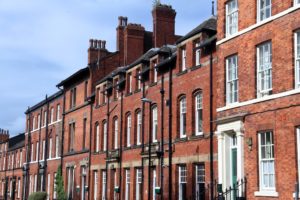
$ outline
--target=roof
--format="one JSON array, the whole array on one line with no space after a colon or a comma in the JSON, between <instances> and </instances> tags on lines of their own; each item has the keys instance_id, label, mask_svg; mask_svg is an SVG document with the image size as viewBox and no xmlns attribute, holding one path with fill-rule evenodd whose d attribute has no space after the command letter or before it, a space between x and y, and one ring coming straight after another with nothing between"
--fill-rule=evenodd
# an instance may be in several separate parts
<instances>
[{"instance_id":1,"label":"roof","mask_svg":"<svg viewBox=\"0 0 300 200\"><path fill-rule=\"evenodd\" d=\"M118 68L114 70L110 73L101 79L97 82L96 81L96 85L100 84L111 78L113 78L113 77L126 69L126 66L121 66L123 67L118 67Z\"/></svg>"},{"instance_id":2,"label":"roof","mask_svg":"<svg viewBox=\"0 0 300 200\"><path fill-rule=\"evenodd\" d=\"M211 37L202 42L199 46L194 49L200 49L207 46L212 44L212 42L216 42L217 38L217 35L215 35Z\"/></svg>"},{"instance_id":3,"label":"roof","mask_svg":"<svg viewBox=\"0 0 300 200\"><path fill-rule=\"evenodd\" d=\"M64 91L60 90L59 91L50 96L46 98L42 101L38 103L33 106L28 108L25 112L25 114L27 114L32 111L33 111L49 102L59 97L64 93L62 92Z\"/></svg>"},{"instance_id":4,"label":"roof","mask_svg":"<svg viewBox=\"0 0 300 200\"><path fill-rule=\"evenodd\" d=\"M8 151L11 151L25 146L25 133L22 133L9 139L8 146Z\"/></svg>"},{"instance_id":5,"label":"roof","mask_svg":"<svg viewBox=\"0 0 300 200\"><path fill-rule=\"evenodd\" d=\"M63 86L68 83L72 81L76 78L84 74L89 72L89 67L84 67L86 68L83 68L79 70L67 78L63 80L59 83L58 82L57 87L59 87Z\"/></svg>"},{"instance_id":6,"label":"roof","mask_svg":"<svg viewBox=\"0 0 300 200\"><path fill-rule=\"evenodd\" d=\"M129 65L128 65L126 69L129 69L137 65L138 64L139 64L146 61L146 62L150 60L151 57L155 55L158 50L159 52L159 48L152 48L150 49L144 54L132 63Z\"/></svg>"},{"instance_id":7,"label":"roof","mask_svg":"<svg viewBox=\"0 0 300 200\"><path fill-rule=\"evenodd\" d=\"M182 37L178 40L177 40L176 44L178 44L183 41L205 30L217 31L216 30L216 24L217 20L215 16L214 16L210 17L210 18L206 20L191 31L184 36Z\"/></svg>"}]
</instances>

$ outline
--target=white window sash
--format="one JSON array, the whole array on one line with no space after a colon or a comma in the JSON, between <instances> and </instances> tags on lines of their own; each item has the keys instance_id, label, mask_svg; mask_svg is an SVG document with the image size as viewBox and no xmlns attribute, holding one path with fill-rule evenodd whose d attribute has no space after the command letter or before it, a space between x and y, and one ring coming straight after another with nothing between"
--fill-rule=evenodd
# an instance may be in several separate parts
<instances>
[{"instance_id":1,"label":"white window sash","mask_svg":"<svg viewBox=\"0 0 300 200\"><path fill-rule=\"evenodd\" d=\"M51 178L51 174L48 174L47 185L47 199L50 199L50 190Z\"/></svg>"},{"instance_id":2,"label":"white window sash","mask_svg":"<svg viewBox=\"0 0 300 200\"><path fill-rule=\"evenodd\" d=\"M203 101L203 97L202 92L198 92L195 97L195 131L196 135L201 135L203 134L203 107L202 109ZM200 119L199 112L201 112L202 114L201 124L199 124ZM199 130L199 126L201 125L201 130ZM199 105L200 104L202 105Z\"/></svg>"},{"instance_id":3,"label":"white window sash","mask_svg":"<svg viewBox=\"0 0 300 200\"><path fill-rule=\"evenodd\" d=\"M57 135L56 137L55 146L56 144L55 149L55 156L56 158L59 157L59 138Z\"/></svg>"},{"instance_id":4,"label":"white window sash","mask_svg":"<svg viewBox=\"0 0 300 200\"><path fill-rule=\"evenodd\" d=\"M49 141L49 158L52 158L52 138L50 138Z\"/></svg>"},{"instance_id":5,"label":"white window sash","mask_svg":"<svg viewBox=\"0 0 300 200\"><path fill-rule=\"evenodd\" d=\"M300 47L300 31L298 31L294 33L294 41L295 57L295 88L299 88L300 86L300 51L299 53Z\"/></svg>"},{"instance_id":6,"label":"white window sash","mask_svg":"<svg viewBox=\"0 0 300 200\"><path fill-rule=\"evenodd\" d=\"M98 172L96 171L94 171L94 200L98 200Z\"/></svg>"},{"instance_id":7,"label":"white window sash","mask_svg":"<svg viewBox=\"0 0 300 200\"><path fill-rule=\"evenodd\" d=\"M57 173L54 173L54 176L53 183L54 181L53 186L53 197L55 200L57 196L56 195L56 177Z\"/></svg>"},{"instance_id":8,"label":"white window sash","mask_svg":"<svg viewBox=\"0 0 300 200\"><path fill-rule=\"evenodd\" d=\"M130 114L127 118L127 147L130 147L131 145L130 141L131 139L131 116Z\"/></svg>"},{"instance_id":9,"label":"white window sash","mask_svg":"<svg viewBox=\"0 0 300 200\"><path fill-rule=\"evenodd\" d=\"M60 120L60 105L57 105L57 114L56 119L57 121Z\"/></svg>"},{"instance_id":10,"label":"white window sash","mask_svg":"<svg viewBox=\"0 0 300 200\"><path fill-rule=\"evenodd\" d=\"M157 116L157 107L154 107L152 110L152 142L157 142L157 133L158 129Z\"/></svg>"},{"instance_id":11,"label":"white window sash","mask_svg":"<svg viewBox=\"0 0 300 200\"><path fill-rule=\"evenodd\" d=\"M184 48L182 48L182 53L181 51L182 55L182 71L185 71L186 69L186 49Z\"/></svg>"},{"instance_id":12,"label":"white window sash","mask_svg":"<svg viewBox=\"0 0 300 200\"><path fill-rule=\"evenodd\" d=\"M106 171L103 171L102 174L102 200L106 200L106 196L105 198L106 192Z\"/></svg>"},{"instance_id":13,"label":"white window sash","mask_svg":"<svg viewBox=\"0 0 300 200\"><path fill-rule=\"evenodd\" d=\"M37 142L36 145L36 156L35 160L38 161L40 151L39 153L39 142Z\"/></svg>"},{"instance_id":14,"label":"white window sash","mask_svg":"<svg viewBox=\"0 0 300 200\"><path fill-rule=\"evenodd\" d=\"M186 137L186 129L185 125L186 121L186 99L185 97L181 99L180 102L180 138L182 138Z\"/></svg>"},{"instance_id":15,"label":"white window sash","mask_svg":"<svg viewBox=\"0 0 300 200\"><path fill-rule=\"evenodd\" d=\"M299 191L300 189L300 127L298 127L297 130L297 159L298 173L298 177Z\"/></svg>"},{"instance_id":16,"label":"white window sash","mask_svg":"<svg viewBox=\"0 0 300 200\"><path fill-rule=\"evenodd\" d=\"M103 150L106 151L107 149L107 124L108 123L104 122L103 127L103 138L104 136L103 145Z\"/></svg>"},{"instance_id":17,"label":"white window sash","mask_svg":"<svg viewBox=\"0 0 300 200\"><path fill-rule=\"evenodd\" d=\"M98 152L99 152L99 148L100 144L99 146L100 134L100 129L99 131L100 128L98 123L96 126L96 146L95 151Z\"/></svg>"},{"instance_id":18,"label":"white window sash","mask_svg":"<svg viewBox=\"0 0 300 200\"><path fill-rule=\"evenodd\" d=\"M43 150L42 153L42 160L45 160L45 149L46 145L45 144L45 140L43 140L42 145Z\"/></svg>"},{"instance_id":19,"label":"white window sash","mask_svg":"<svg viewBox=\"0 0 300 200\"><path fill-rule=\"evenodd\" d=\"M138 112L137 115L137 145L140 145L141 143L141 124L142 126L141 112Z\"/></svg>"},{"instance_id":20,"label":"white window sash","mask_svg":"<svg viewBox=\"0 0 300 200\"><path fill-rule=\"evenodd\" d=\"M261 7L261 3L262 1L266 2L268 0L257 0L257 19L258 21L262 21L272 16L272 0L270 0L270 5L264 5L264 7ZM270 9L270 16L265 16L261 16L262 11L264 15L268 14L267 13L267 9Z\"/></svg>"},{"instance_id":21,"label":"white window sash","mask_svg":"<svg viewBox=\"0 0 300 200\"><path fill-rule=\"evenodd\" d=\"M268 42L257 47L257 97L262 97L269 94L270 91L272 91L272 43ZM268 48L269 52L265 52L266 48ZM267 58L269 62L265 62Z\"/></svg>"},{"instance_id":22,"label":"white window sash","mask_svg":"<svg viewBox=\"0 0 300 200\"><path fill-rule=\"evenodd\" d=\"M152 184L153 189L152 187L153 194L152 197L153 195L153 200L157 199L156 198L156 195L155 190L157 179L156 175L156 171L157 170L153 169L153 178L152 182L153 186Z\"/></svg>"},{"instance_id":23,"label":"white window sash","mask_svg":"<svg viewBox=\"0 0 300 200\"><path fill-rule=\"evenodd\" d=\"M50 119L50 123L53 123L54 121L54 108L51 108L51 114Z\"/></svg>"},{"instance_id":24,"label":"white window sash","mask_svg":"<svg viewBox=\"0 0 300 200\"><path fill-rule=\"evenodd\" d=\"M199 66L200 64L201 53L201 49L196 49L195 54L195 66ZM197 42L195 46L196 48L200 46L200 42Z\"/></svg>"},{"instance_id":25,"label":"white window sash","mask_svg":"<svg viewBox=\"0 0 300 200\"><path fill-rule=\"evenodd\" d=\"M118 149L118 121L119 120L115 119L114 124L114 130L115 128L114 133L115 133L114 138L114 148L117 149Z\"/></svg>"},{"instance_id":26,"label":"white window sash","mask_svg":"<svg viewBox=\"0 0 300 200\"><path fill-rule=\"evenodd\" d=\"M238 4L237 0L232 0L226 4L226 35L231 35L237 32L238 30ZM236 6L235 8L231 8L231 7L234 1Z\"/></svg>"},{"instance_id":27,"label":"white window sash","mask_svg":"<svg viewBox=\"0 0 300 200\"><path fill-rule=\"evenodd\" d=\"M228 104L238 102L238 61L237 54L226 59L226 103ZM235 63L235 67L234 65L233 63Z\"/></svg>"},{"instance_id":28,"label":"white window sash","mask_svg":"<svg viewBox=\"0 0 300 200\"><path fill-rule=\"evenodd\" d=\"M142 179L141 181L142 177L142 173L141 169L136 169L136 200L140 200L141 192L141 187Z\"/></svg>"},{"instance_id":29,"label":"white window sash","mask_svg":"<svg viewBox=\"0 0 300 200\"><path fill-rule=\"evenodd\" d=\"M125 200L130 200L130 171L129 169L125 171L125 182L126 180L125 189Z\"/></svg>"},{"instance_id":30,"label":"white window sash","mask_svg":"<svg viewBox=\"0 0 300 200\"><path fill-rule=\"evenodd\" d=\"M179 166L179 183L178 181L179 185L179 200L182 200L186 198L184 197L183 196L183 190L182 192L184 184L187 184L187 170L186 166Z\"/></svg>"}]
</instances>

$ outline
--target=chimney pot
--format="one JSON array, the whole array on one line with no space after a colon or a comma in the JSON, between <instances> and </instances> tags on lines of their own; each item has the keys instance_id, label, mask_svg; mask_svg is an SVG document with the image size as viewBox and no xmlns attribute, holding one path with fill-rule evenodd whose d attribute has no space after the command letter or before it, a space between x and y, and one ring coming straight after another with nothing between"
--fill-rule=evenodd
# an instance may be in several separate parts
<instances>
[{"instance_id":1,"label":"chimney pot","mask_svg":"<svg viewBox=\"0 0 300 200\"><path fill-rule=\"evenodd\" d=\"M106 49L106 41L104 39L102 42L102 48L105 49Z\"/></svg>"},{"instance_id":2,"label":"chimney pot","mask_svg":"<svg viewBox=\"0 0 300 200\"><path fill-rule=\"evenodd\" d=\"M97 40L97 49L101 49L101 45L102 41L101 40Z\"/></svg>"},{"instance_id":3,"label":"chimney pot","mask_svg":"<svg viewBox=\"0 0 300 200\"><path fill-rule=\"evenodd\" d=\"M91 38L89 41L89 48L92 48L93 44L93 40Z\"/></svg>"}]
</instances>

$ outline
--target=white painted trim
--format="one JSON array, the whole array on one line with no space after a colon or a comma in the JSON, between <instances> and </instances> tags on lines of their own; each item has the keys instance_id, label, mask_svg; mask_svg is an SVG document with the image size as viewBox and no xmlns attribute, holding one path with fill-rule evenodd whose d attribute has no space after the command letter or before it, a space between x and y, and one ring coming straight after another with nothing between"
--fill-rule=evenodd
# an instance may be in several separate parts
<instances>
[{"instance_id":1,"label":"white painted trim","mask_svg":"<svg viewBox=\"0 0 300 200\"><path fill-rule=\"evenodd\" d=\"M60 157L57 157L48 159L46 160L49 161L58 160L62 158Z\"/></svg>"},{"instance_id":2,"label":"white painted trim","mask_svg":"<svg viewBox=\"0 0 300 200\"><path fill-rule=\"evenodd\" d=\"M256 191L255 193L254 191L254 196L259 196L274 197L279 197L279 193L275 191Z\"/></svg>"},{"instance_id":3,"label":"white painted trim","mask_svg":"<svg viewBox=\"0 0 300 200\"><path fill-rule=\"evenodd\" d=\"M61 119L58 120L48 124L48 127L57 123L61 122L63 120ZM40 130L41 129L46 128L46 126L42 126L41 128L36 128L38 129L31 130L31 133L33 133ZM25 135L28 135L28 132L26 132Z\"/></svg>"},{"instance_id":4,"label":"white painted trim","mask_svg":"<svg viewBox=\"0 0 300 200\"><path fill-rule=\"evenodd\" d=\"M300 88L298 88L296 89L291 90L284 92L270 95L259 98L254 99L238 103L236 103L230 104L224 107L218 108L217 107L217 112L220 112L236 108L244 106L247 106L252 104L259 103L266 101L272 100L275 99L289 96L293 95L298 94L300 93Z\"/></svg>"},{"instance_id":5,"label":"white painted trim","mask_svg":"<svg viewBox=\"0 0 300 200\"><path fill-rule=\"evenodd\" d=\"M269 18L252 25L234 34L224 38L218 41L217 42L217 43L215 44L220 45L230 40L246 33L270 22L286 15L300 8L300 4L298 4L294 6L277 14L270 17Z\"/></svg>"}]
</instances>

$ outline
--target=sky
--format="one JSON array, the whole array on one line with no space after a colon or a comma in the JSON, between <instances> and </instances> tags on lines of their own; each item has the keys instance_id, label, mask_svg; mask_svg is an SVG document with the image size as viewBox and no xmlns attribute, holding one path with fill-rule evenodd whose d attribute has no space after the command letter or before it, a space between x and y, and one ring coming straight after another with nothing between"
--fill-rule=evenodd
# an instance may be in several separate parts
<instances>
[{"instance_id":1,"label":"sky","mask_svg":"<svg viewBox=\"0 0 300 200\"><path fill-rule=\"evenodd\" d=\"M25 128L25 115L24 113L28 106L32 106L44 99L47 94L50 95L57 91L56 84L81 68L87 66L87 50L90 38L104 40L108 41L106 45L109 51L115 51L116 43L116 29L118 22L118 16L128 16L128 23L138 23L143 25L148 31L152 31L152 18L151 11L154 0L32 0L0 0L0 122L0 128L10 131L10 135L15 135L24 132ZM177 11L176 20L176 34L180 35L184 35L211 16L211 0L161 0L161 3L171 5Z\"/></svg>"}]
</instances>

